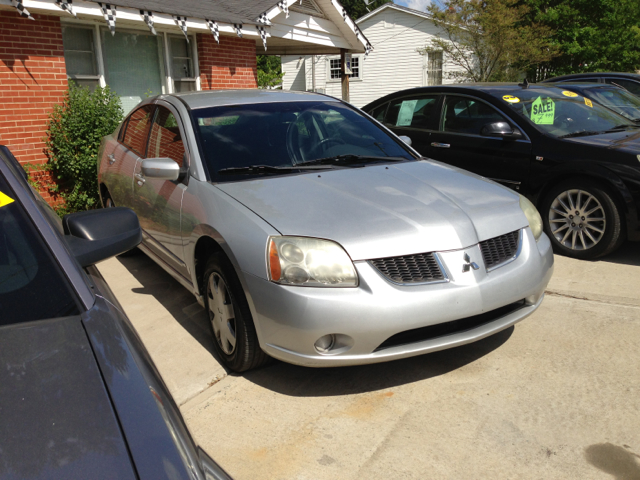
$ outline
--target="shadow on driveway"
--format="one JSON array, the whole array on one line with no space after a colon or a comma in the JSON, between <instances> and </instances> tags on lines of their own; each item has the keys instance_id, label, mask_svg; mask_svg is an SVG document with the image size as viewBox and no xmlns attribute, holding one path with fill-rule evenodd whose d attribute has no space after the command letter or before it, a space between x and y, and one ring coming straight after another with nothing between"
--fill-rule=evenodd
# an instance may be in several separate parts
<instances>
[{"instance_id":1,"label":"shadow on driveway","mask_svg":"<svg viewBox=\"0 0 640 480\"><path fill-rule=\"evenodd\" d=\"M410 358L377 364L350 367L318 368L301 367L274 360L263 368L240 375L226 372L233 376L241 376L262 387L285 395L301 397L316 397L345 395L376 391L416 382L445 374L471 363L490 353L507 341L513 332L513 326L492 336L474 343L456 348ZM206 312L197 303L193 295L144 254L118 258L118 260L135 278L143 287L132 289L134 293L152 295L175 319L192 336L221 363L212 346L213 340Z\"/></svg>"},{"instance_id":2,"label":"shadow on driveway","mask_svg":"<svg viewBox=\"0 0 640 480\"><path fill-rule=\"evenodd\" d=\"M635 266L640 266L640 242L632 242L628 241L620 248L611 254L595 260L612 263Z\"/></svg>"}]
</instances>

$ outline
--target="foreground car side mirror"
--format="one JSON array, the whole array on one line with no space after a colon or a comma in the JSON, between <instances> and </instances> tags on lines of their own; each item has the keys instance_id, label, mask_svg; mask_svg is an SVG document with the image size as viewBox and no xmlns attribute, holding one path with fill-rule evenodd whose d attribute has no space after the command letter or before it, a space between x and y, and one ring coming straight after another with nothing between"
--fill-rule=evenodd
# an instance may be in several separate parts
<instances>
[{"instance_id":1,"label":"foreground car side mirror","mask_svg":"<svg viewBox=\"0 0 640 480\"><path fill-rule=\"evenodd\" d=\"M65 240L71 251L82 267L87 267L135 248L142 240L141 229L137 215L131 209L124 207L117 207L105 209L88 211L75 213L64 216L62 221L65 236Z\"/></svg>"},{"instance_id":2,"label":"foreground car side mirror","mask_svg":"<svg viewBox=\"0 0 640 480\"><path fill-rule=\"evenodd\" d=\"M517 129L513 129L509 123L505 122L495 122L493 123L485 124L481 129L480 133L482 136L495 137L501 137L507 139L517 139L522 137L521 132Z\"/></svg>"},{"instance_id":3,"label":"foreground car side mirror","mask_svg":"<svg viewBox=\"0 0 640 480\"><path fill-rule=\"evenodd\" d=\"M406 144L410 146L412 145L412 141L410 137L406 136L402 135L404 136L399 136L399 139L403 141Z\"/></svg>"},{"instance_id":4,"label":"foreground car side mirror","mask_svg":"<svg viewBox=\"0 0 640 480\"><path fill-rule=\"evenodd\" d=\"M177 181L180 175L180 168L177 162L169 158L148 158L142 161L141 168L142 174L146 177L164 180Z\"/></svg>"}]
</instances>

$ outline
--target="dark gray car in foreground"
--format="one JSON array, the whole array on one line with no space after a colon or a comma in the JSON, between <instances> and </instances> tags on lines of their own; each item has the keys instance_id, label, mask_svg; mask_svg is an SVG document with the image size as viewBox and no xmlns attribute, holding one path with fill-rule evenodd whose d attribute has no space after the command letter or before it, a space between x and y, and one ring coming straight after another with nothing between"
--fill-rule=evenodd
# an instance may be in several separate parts
<instances>
[{"instance_id":1,"label":"dark gray car in foreground","mask_svg":"<svg viewBox=\"0 0 640 480\"><path fill-rule=\"evenodd\" d=\"M223 470L195 445L175 404L138 336L96 268L95 263L132 248L140 242L141 232L136 215L129 209L121 208L67 215L62 222L28 184L23 170L6 147L0 146L0 479L12 479L229 479Z\"/></svg>"}]
</instances>

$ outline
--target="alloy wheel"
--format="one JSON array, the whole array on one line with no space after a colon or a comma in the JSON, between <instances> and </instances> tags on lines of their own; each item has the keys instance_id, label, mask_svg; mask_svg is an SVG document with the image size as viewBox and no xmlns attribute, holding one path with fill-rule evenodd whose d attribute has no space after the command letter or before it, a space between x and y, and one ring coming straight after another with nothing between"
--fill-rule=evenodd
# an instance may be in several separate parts
<instances>
[{"instance_id":1,"label":"alloy wheel","mask_svg":"<svg viewBox=\"0 0 640 480\"><path fill-rule=\"evenodd\" d=\"M564 247L574 250L588 250L598 244L604 236L606 228L606 216L603 206L595 196L584 190L572 189L561 193L554 199L549 210L549 224L552 235Z\"/></svg>"},{"instance_id":2,"label":"alloy wheel","mask_svg":"<svg viewBox=\"0 0 640 480\"><path fill-rule=\"evenodd\" d=\"M228 288L224 280L217 272L210 274L207 290L209 313L210 319L216 340L221 349L226 355L230 355L235 351L236 343L236 327L234 309L229 293Z\"/></svg>"}]
</instances>

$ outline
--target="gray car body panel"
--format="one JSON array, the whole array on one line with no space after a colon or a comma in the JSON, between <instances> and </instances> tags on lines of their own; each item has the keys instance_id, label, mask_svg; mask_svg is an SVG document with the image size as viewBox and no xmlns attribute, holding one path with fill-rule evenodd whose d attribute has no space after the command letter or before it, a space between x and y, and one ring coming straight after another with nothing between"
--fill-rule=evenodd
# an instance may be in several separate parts
<instances>
[{"instance_id":1,"label":"gray car body panel","mask_svg":"<svg viewBox=\"0 0 640 480\"><path fill-rule=\"evenodd\" d=\"M276 178L233 183L218 184L218 188L224 191L271 224L284 235L304 236L330 239L342 245L353 260L372 259L463 248L496 236L525 227L528 223L520 208L518 195L495 184L490 184L467 172L454 173L453 168L431 161L417 161L386 166L379 165ZM448 180L454 174L456 182Z\"/></svg>"},{"instance_id":2,"label":"gray car body panel","mask_svg":"<svg viewBox=\"0 0 640 480\"><path fill-rule=\"evenodd\" d=\"M138 478L131 464L126 444L121 435L118 423L81 321L79 316L0 327L0 439L0 479L42 478Z\"/></svg>"}]
</instances>

